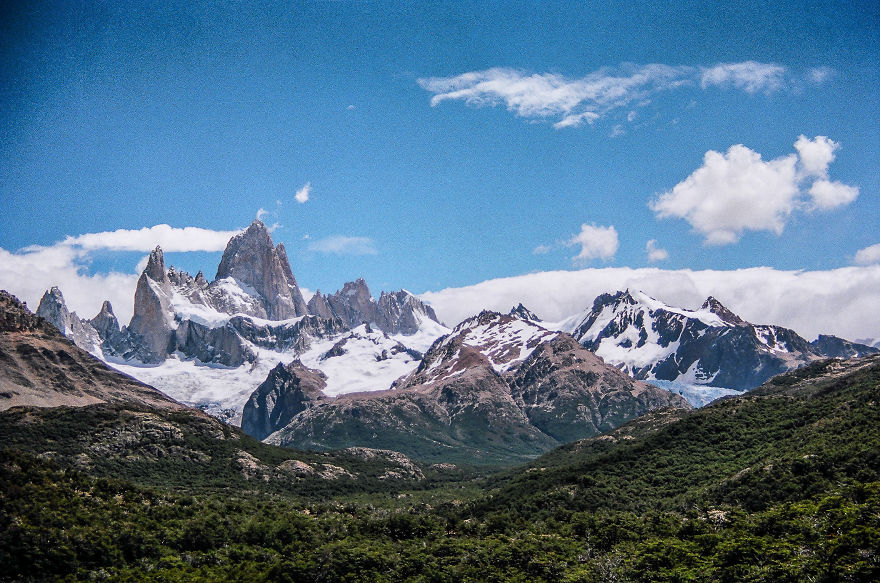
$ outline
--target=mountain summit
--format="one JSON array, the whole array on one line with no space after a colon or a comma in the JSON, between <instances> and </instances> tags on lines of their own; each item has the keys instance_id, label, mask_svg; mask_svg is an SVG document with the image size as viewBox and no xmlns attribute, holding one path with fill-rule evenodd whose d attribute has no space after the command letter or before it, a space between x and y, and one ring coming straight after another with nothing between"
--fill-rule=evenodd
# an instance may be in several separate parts
<instances>
[{"instance_id":1,"label":"mountain summit","mask_svg":"<svg viewBox=\"0 0 880 583\"><path fill-rule=\"evenodd\" d=\"M641 292L627 290L598 296L591 309L562 323L561 329L572 334L585 347L637 379L670 381L742 390L752 389L773 376L802 366L817 359L833 356L860 356L873 353L877 350L833 337L823 337L811 343L792 330L780 326L751 324L735 314L714 297L709 297L697 311L670 306Z\"/></svg>"},{"instance_id":2,"label":"mountain summit","mask_svg":"<svg viewBox=\"0 0 880 583\"><path fill-rule=\"evenodd\" d=\"M251 288L261 297L267 318L271 320L283 320L308 314L308 308L292 272L284 246L280 243L275 246L266 227L259 219L255 219L245 231L235 236L228 242L217 270L216 280L232 278L241 286Z\"/></svg>"}]
</instances>

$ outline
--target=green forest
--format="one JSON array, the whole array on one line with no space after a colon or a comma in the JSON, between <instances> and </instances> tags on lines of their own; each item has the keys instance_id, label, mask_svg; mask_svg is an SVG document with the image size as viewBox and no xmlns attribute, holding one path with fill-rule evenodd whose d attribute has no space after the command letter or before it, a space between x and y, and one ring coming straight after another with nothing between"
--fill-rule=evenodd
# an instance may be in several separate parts
<instances>
[{"instance_id":1,"label":"green forest","mask_svg":"<svg viewBox=\"0 0 880 583\"><path fill-rule=\"evenodd\" d=\"M165 422L184 429L149 445L157 455L146 456L112 448L86 465L76 462L88 440L143 413L110 407L9 410L0 415L0 579L7 581L496 581L598 582L615 581L878 581L880 568L880 360L842 370L839 361L825 361L777 378L744 396L722 400L699 410L653 412L605 435L564 446L524 466L492 470L422 466L422 477L389 480L381 463L340 454L303 453L266 446L230 428L226 436L209 435L210 422L180 413L166 414ZM351 477L334 480L312 477L285 480L242 474L230 447L274 468L289 458L344 467Z\"/></svg>"}]
</instances>

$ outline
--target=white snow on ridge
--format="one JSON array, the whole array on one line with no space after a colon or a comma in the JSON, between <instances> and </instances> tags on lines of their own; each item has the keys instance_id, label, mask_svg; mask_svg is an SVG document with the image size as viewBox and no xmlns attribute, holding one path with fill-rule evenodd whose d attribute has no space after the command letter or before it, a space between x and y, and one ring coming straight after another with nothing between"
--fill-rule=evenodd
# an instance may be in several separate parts
<instances>
[{"instance_id":1,"label":"white snow on ridge","mask_svg":"<svg viewBox=\"0 0 880 583\"><path fill-rule=\"evenodd\" d=\"M464 343L480 350L489 360L496 372L502 372L510 369L518 363L528 358L536 347L542 342L550 341L559 334L531 322L519 319L514 319L509 322L499 325L493 322L476 326L465 330Z\"/></svg>"},{"instance_id":2,"label":"white snow on ridge","mask_svg":"<svg viewBox=\"0 0 880 583\"><path fill-rule=\"evenodd\" d=\"M333 339L314 343L311 348L301 355L300 359L305 366L321 370L327 377L327 385L323 392L329 396L335 396L355 392L387 390L395 380L415 370L420 361L410 354L400 350L397 340L387 336L381 331L366 332L366 326L362 325ZM321 359L335 344L344 339L343 355Z\"/></svg>"}]
</instances>

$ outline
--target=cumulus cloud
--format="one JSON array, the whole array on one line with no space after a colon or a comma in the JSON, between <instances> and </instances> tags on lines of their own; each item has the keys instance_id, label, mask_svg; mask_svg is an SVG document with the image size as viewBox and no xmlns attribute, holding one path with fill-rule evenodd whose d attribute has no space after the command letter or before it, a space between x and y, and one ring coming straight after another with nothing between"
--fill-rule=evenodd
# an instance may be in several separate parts
<instances>
[{"instance_id":1,"label":"cumulus cloud","mask_svg":"<svg viewBox=\"0 0 880 583\"><path fill-rule=\"evenodd\" d=\"M724 63L707 67L673 66L663 64L623 65L616 69L603 68L580 78L571 78L555 73L532 73L510 68L495 68L464 73L456 76L421 78L417 83L432 94L431 105L436 106L445 101L460 100L473 107L502 105L519 117L535 119L556 119L553 125L558 129L590 124L614 110L627 109L626 119L631 122L637 117L635 108L644 106L652 95L686 86L711 86L732 87L749 93L778 91L785 86L786 69L778 65L748 61L740 63Z\"/></svg>"},{"instance_id":2,"label":"cumulus cloud","mask_svg":"<svg viewBox=\"0 0 880 583\"><path fill-rule=\"evenodd\" d=\"M768 93L778 90L782 87L786 70L779 65L763 63L752 61L737 63L723 63L708 67L702 68L700 78L702 87L714 86L732 86L750 93L755 93L761 91Z\"/></svg>"},{"instance_id":3,"label":"cumulus cloud","mask_svg":"<svg viewBox=\"0 0 880 583\"><path fill-rule=\"evenodd\" d=\"M538 255L545 254L549 253L552 249L552 247L547 245L539 245L533 250L533 254Z\"/></svg>"},{"instance_id":4,"label":"cumulus cloud","mask_svg":"<svg viewBox=\"0 0 880 583\"><path fill-rule=\"evenodd\" d=\"M580 233L573 236L568 242L568 246L581 246L578 254L572 258L572 262L577 265L584 265L594 259L611 260L617 252L619 245L618 235L614 226L605 227L593 225L582 224Z\"/></svg>"},{"instance_id":5,"label":"cumulus cloud","mask_svg":"<svg viewBox=\"0 0 880 583\"><path fill-rule=\"evenodd\" d=\"M859 265L867 265L880 264L880 243L878 243L859 250L855 255L854 262Z\"/></svg>"},{"instance_id":6,"label":"cumulus cloud","mask_svg":"<svg viewBox=\"0 0 880 583\"><path fill-rule=\"evenodd\" d=\"M120 322L127 323L132 316L134 293L138 276L132 273L87 274L83 263L84 255L82 251L68 245L57 245L49 247L30 247L16 253L0 248L0 288L7 290L27 303L31 310L35 311L44 292L53 286L60 286L70 311L76 311L80 317L91 318L99 312L103 300L109 300Z\"/></svg>"},{"instance_id":7,"label":"cumulus cloud","mask_svg":"<svg viewBox=\"0 0 880 583\"><path fill-rule=\"evenodd\" d=\"M307 202L309 199L311 188L310 182L308 182L295 193L294 197L297 202L302 204Z\"/></svg>"},{"instance_id":8,"label":"cumulus cloud","mask_svg":"<svg viewBox=\"0 0 880 583\"><path fill-rule=\"evenodd\" d=\"M705 154L702 166L681 182L649 203L657 218L683 218L711 245L723 245L737 242L745 230L766 231L781 234L792 212L799 208L826 210L852 202L858 195L858 188L826 180L828 166L838 145L824 136L817 136L812 141L801 135L795 144L797 153L767 161L763 161L760 154L742 145L731 146L725 154L710 150Z\"/></svg>"},{"instance_id":9,"label":"cumulus cloud","mask_svg":"<svg viewBox=\"0 0 880 583\"><path fill-rule=\"evenodd\" d=\"M440 319L451 326L485 308L506 312L520 301L548 322L559 321L589 308L597 295L617 290L636 289L675 306L695 309L711 294L740 316L755 324L777 324L791 328L808 339L813 339L819 334L834 334L848 339L874 337L880 329L880 264L861 267L849 267L825 271L781 271L766 267L727 271L662 270L657 268L603 268L566 271L544 272L487 281L471 286L427 292L419 296L434 307Z\"/></svg>"},{"instance_id":10,"label":"cumulus cloud","mask_svg":"<svg viewBox=\"0 0 880 583\"><path fill-rule=\"evenodd\" d=\"M646 242L646 251L649 263L667 260L669 256L668 252L664 249L657 247L657 243L656 239L652 239Z\"/></svg>"},{"instance_id":11,"label":"cumulus cloud","mask_svg":"<svg viewBox=\"0 0 880 583\"><path fill-rule=\"evenodd\" d=\"M839 144L824 136L817 136L813 140L809 140L806 136L800 135L794 145L799 157L800 167L802 175L809 177L827 178L828 174L828 166L835 158L834 152L839 148Z\"/></svg>"},{"instance_id":12,"label":"cumulus cloud","mask_svg":"<svg viewBox=\"0 0 880 583\"><path fill-rule=\"evenodd\" d=\"M830 209L848 204L852 202L858 197L859 191L857 187L847 185L837 181L821 180L816 180L810 188L809 194L812 199L814 208L822 210Z\"/></svg>"},{"instance_id":13,"label":"cumulus cloud","mask_svg":"<svg viewBox=\"0 0 880 583\"><path fill-rule=\"evenodd\" d=\"M193 227L177 228L164 224L134 230L124 229L66 237L59 245L78 248L88 251L98 250L129 251L150 251L158 245L168 252L210 251L223 251L229 239L241 232L241 230L219 231Z\"/></svg>"},{"instance_id":14,"label":"cumulus cloud","mask_svg":"<svg viewBox=\"0 0 880 583\"><path fill-rule=\"evenodd\" d=\"M338 235L324 238L310 243L307 248L310 251L328 254L345 255L374 255L378 253L372 240L368 237L348 236Z\"/></svg>"}]
</instances>

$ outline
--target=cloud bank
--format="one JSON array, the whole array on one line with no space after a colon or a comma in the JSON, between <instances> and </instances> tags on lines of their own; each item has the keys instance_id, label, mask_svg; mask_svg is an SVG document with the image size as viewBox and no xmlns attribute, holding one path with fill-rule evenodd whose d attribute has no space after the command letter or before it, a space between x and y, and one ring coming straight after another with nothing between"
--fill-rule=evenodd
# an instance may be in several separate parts
<instances>
[{"instance_id":1,"label":"cloud bank","mask_svg":"<svg viewBox=\"0 0 880 583\"><path fill-rule=\"evenodd\" d=\"M787 87L788 70L776 64L747 61L738 63L721 63L706 67L672 66L663 64L623 65L616 69L604 68L580 78L571 78L553 73L528 73L514 68L495 68L464 73L456 76L420 78L418 84L433 95L431 105L436 106L445 101L460 100L471 106L478 107L503 105L520 118L555 120L554 127L558 129L591 123L614 110L641 106L654 94L671 91L687 86L734 88L752 94L760 92L769 94ZM810 79L818 83L826 77L811 72ZM627 114L627 120L635 119L634 110Z\"/></svg>"},{"instance_id":2,"label":"cloud bank","mask_svg":"<svg viewBox=\"0 0 880 583\"><path fill-rule=\"evenodd\" d=\"M86 268L90 260L90 254L95 251L148 252L159 245L167 252L224 251L227 241L242 230L217 231L195 227L174 228L164 224L134 230L124 229L68 237L52 246L31 246L14 253L0 247L0 286L25 301L32 310L36 310L40 299L45 291L53 286L59 286L70 309L82 317L90 318L97 314L104 300L110 301L120 322L126 324L132 316L134 292L139 273L114 272L88 275Z\"/></svg>"},{"instance_id":3,"label":"cloud bank","mask_svg":"<svg viewBox=\"0 0 880 583\"><path fill-rule=\"evenodd\" d=\"M229 231L218 231L194 227L175 228L165 224L135 230L125 229L80 235L75 237L67 236L59 245L77 248L87 251L100 250L149 252L159 245L165 252L214 251L223 251L231 238L241 232L241 229Z\"/></svg>"},{"instance_id":4,"label":"cloud bank","mask_svg":"<svg viewBox=\"0 0 880 583\"><path fill-rule=\"evenodd\" d=\"M662 270L655 268L609 268L544 272L486 281L472 286L425 292L419 296L434 307L440 319L451 326L485 308L505 312L520 302L547 321L558 321L589 308L597 295L629 288L641 290L656 298L676 306L696 309L710 294L745 319L757 324L777 324L791 328L810 340L820 334L833 334L847 339L880 337L880 264L863 267L848 267L826 271L781 271L766 267L727 271Z\"/></svg>"},{"instance_id":5,"label":"cloud bank","mask_svg":"<svg viewBox=\"0 0 880 583\"><path fill-rule=\"evenodd\" d=\"M742 145L731 146L725 154L709 150L704 156L703 165L681 182L649 203L657 218L682 218L711 245L723 245L737 242L745 231L768 231L780 235L794 210L827 210L851 203L859 194L859 188L828 180L828 166L834 159L839 145L826 137L817 135L812 141L801 135L794 145L797 153L766 161L756 152Z\"/></svg>"}]
</instances>

